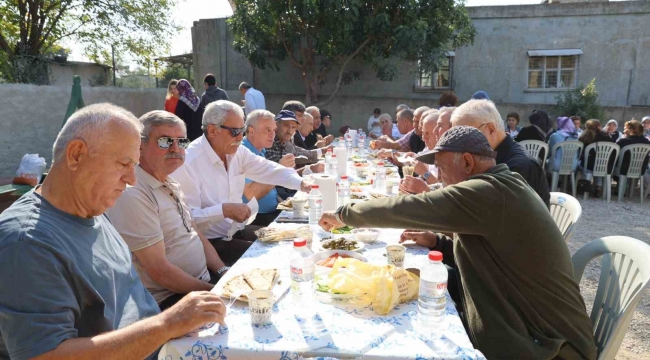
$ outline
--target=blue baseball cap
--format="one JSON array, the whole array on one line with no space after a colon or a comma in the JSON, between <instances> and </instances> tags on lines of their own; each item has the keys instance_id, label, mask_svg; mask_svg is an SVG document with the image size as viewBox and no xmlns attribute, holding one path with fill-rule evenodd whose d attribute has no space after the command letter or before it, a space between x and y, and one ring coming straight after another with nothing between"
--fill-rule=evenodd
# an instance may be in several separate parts
<instances>
[{"instance_id":1,"label":"blue baseball cap","mask_svg":"<svg viewBox=\"0 0 650 360\"><path fill-rule=\"evenodd\" d=\"M281 112L276 115L275 120L292 121L299 123L294 113L294 112L287 110L282 110Z\"/></svg>"}]
</instances>

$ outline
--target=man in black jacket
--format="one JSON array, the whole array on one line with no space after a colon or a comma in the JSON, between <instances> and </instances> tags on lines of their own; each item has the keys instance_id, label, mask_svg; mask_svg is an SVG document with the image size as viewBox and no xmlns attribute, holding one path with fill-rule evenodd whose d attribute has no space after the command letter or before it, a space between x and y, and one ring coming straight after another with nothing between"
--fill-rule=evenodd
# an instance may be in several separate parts
<instances>
[{"instance_id":1,"label":"man in black jacket","mask_svg":"<svg viewBox=\"0 0 650 360\"><path fill-rule=\"evenodd\" d=\"M219 88L216 84L216 79L213 74L209 73L204 77L204 81L205 91L201 97L201 106L204 110L207 105L212 102L219 100L230 100L227 94L223 89Z\"/></svg>"},{"instance_id":2,"label":"man in black jacket","mask_svg":"<svg viewBox=\"0 0 650 360\"><path fill-rule=\"evenodd\" d=\"M474 127L480 130L486 137L491 147L497 151L496 163L499 164L505 163L511 171L518 173L522 176L548 207L550 206L550 194L546 177L544 171L541 166L537 161L530 158L522 147L506 134L503 121L494 103L488 100L471 100L458 107L453 113L451 119L452 126L456 126L465 125Z\"/></svg>"}]
</instances>

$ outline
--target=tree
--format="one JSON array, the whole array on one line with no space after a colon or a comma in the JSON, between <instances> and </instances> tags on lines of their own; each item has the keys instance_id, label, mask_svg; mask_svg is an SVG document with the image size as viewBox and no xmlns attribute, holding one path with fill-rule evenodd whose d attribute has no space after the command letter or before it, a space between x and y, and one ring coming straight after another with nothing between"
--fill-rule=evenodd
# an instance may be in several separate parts
<instances>
[{"instance_id":1,"label":"tree","mask_svg":"<svg viewBox=\"0 0 650 360\"><path fill-rule=\"evenodd\" d=\"M256 67L263 69L269 68L278 70L280 62L287 60L300 70L306 91L307 103L318 103L320 88L326 83L328 74L336 68L337 72L334 91L321 105L329 103L340 91L342 85L349 84L360 76L359 72L347 70L350 63L354 60L371 67L380 80L389 81L395 78L400 60L418 63L421 71L434 71L439 58L446 51L472 43L476 33L462 1L448 0L294 0L285 1L265 0L232 0L235 6L234 15L228 20L234 34L234 48L241 53Z\"/></svg>"},{"instance_id":2,"label":"tree","mask_svg":"<svg viewBox=\"0 0 650 360\"><path fill-rule=\"evenodd\" d=\"M598 94L595 83L596 79L594 78L586 85L581 85L575 89L569 90L565 93L557 96L557 105L561 115L564 116L570 116L577 115L584 119L602 119L604 114L603 110L598 101Z\"/></svg>"},{"instance_id":3,"label":"tree","mask_svg":"<svg viewBox=\"0 0 650 360\"><path fill-rule=\"evenodd\" d=\"M5 59L5 66L0 65L0 71L9 73L7 77L14 82L30 82L29 74L25 73L25 62L41 58L62 40L71 38L84 45L88 56L94 60L109 59L112 44L118 52L129 54L142 63L150 63L156 54L168 51L168 40L173 32L177 30L170 20L171 10L176 0L3 0L0 4L0 50L3 54L0 59Z\"/></svg>"}]
</instances>

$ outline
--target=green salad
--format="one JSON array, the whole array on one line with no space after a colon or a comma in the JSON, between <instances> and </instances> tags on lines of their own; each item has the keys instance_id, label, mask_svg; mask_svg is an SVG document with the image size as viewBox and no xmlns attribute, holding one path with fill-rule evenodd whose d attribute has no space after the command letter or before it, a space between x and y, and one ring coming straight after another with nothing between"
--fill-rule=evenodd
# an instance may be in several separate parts
<instances>
[{"instance_id":1,"label":"green salad","mask_svg":"<svg viewBox=\"0 0 650 360\"><path fill-rule=\"evenodd\" d=\"M351 234L351 232L354 228L350 226L345 226L343 227L338 228L331 230L332 235L333 234Z\"/></svg>"}]
</instances>

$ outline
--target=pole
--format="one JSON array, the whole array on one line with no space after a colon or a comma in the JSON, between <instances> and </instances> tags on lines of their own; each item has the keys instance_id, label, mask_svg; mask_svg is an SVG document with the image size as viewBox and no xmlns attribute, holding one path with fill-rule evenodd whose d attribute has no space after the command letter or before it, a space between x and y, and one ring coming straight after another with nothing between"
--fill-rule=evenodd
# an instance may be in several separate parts
<instances>
[{"instance_id":1,"label":"pole","mask_svg":"<svg viewBox=\"0 0 650 360\"><path fill-rule=\"evenodd\" d=\"M113 85L115 88L116 84L116 67L115 60L114 45L111 45L112 57L113 76Z\"/></svg>"}]
</instances>

